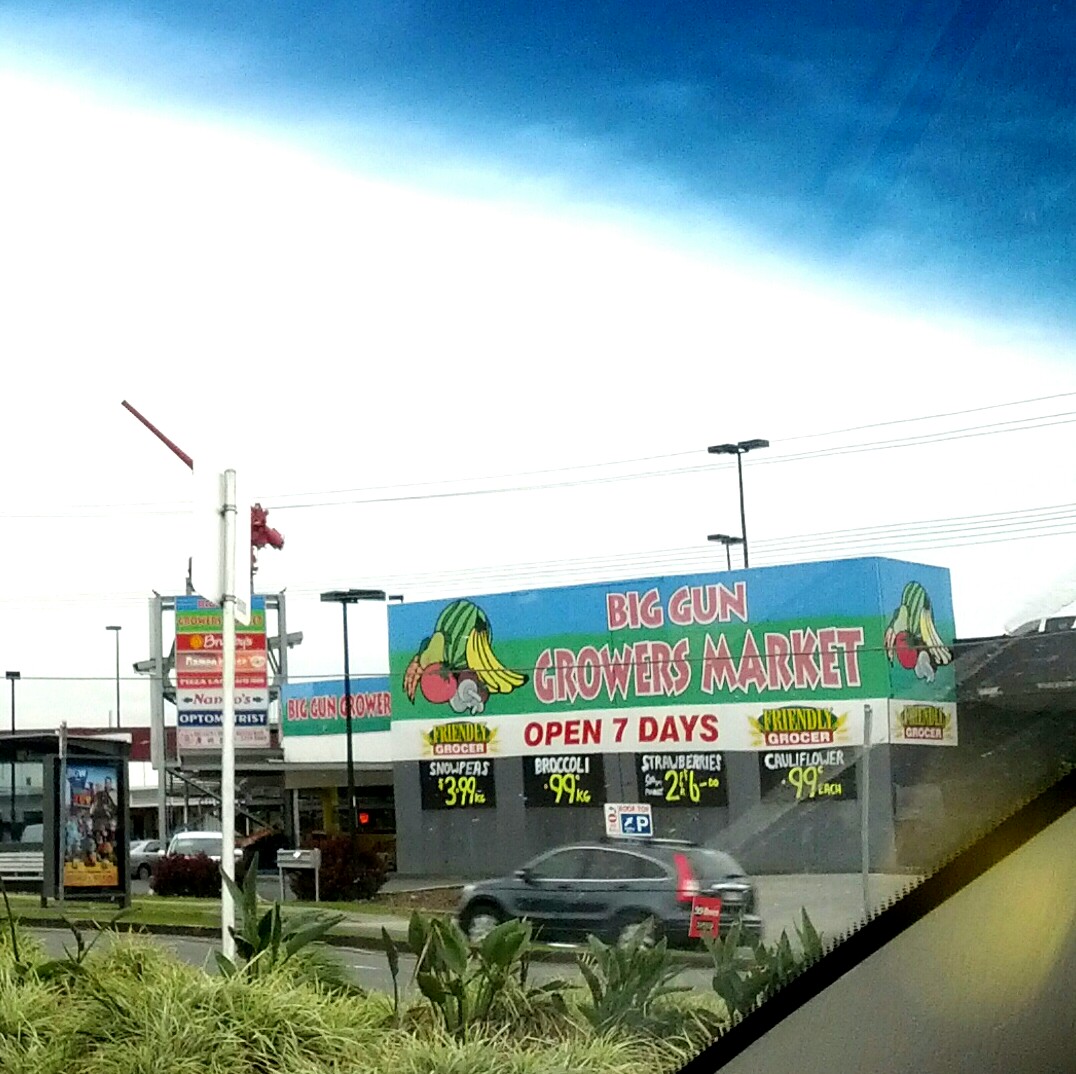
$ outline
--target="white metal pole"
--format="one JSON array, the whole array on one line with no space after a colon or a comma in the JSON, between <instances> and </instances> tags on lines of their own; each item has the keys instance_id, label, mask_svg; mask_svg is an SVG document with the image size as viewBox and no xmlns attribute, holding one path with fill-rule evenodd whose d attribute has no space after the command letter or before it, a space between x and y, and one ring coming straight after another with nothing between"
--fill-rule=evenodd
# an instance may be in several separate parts
<instances>
[{"instance_id":1,"label":"white metal pole","mask_svg":"<svg viewBox=\"0 0 1076 1074\"><path fill-rule=\"evenodd\" d=\"M222 871L231 879L235 874L235 696L236 621L235 616L236 530L236 472L230 468L224 472L222 536L223 540L222 618L223 650L222 748L221 759L222 787ZM221 912L222 916L222 950L225 957L235 960L235 943L231 930L235 920L234 900L227 884L222 884Z\"/></svg>"},{"instance_id":2,"label":"white metal pole","mask_svg":"<svg viewBox=\"0 0 1076 1074\"><path fill-rule=\"evenodd\" d=\"M156 596L149 601L149 625L150 653L153 663L151 678L151 745L152 763L157 775L157 795L158 837L166 850L169 838L167 819L167 736L164 711L164 670L163 647L163 602L161 596Z\"/></svg>"},{"instance_id":3,"label":"white metal pole","mask_svg":"<svg viewBox=\"0 0 1076 1074\"><path fill-rule=\"evenodd\" d=\"M872 706L868 704L864 706L864 740L862 756L861 815L861 864L864 914L865 921L871 911L870 886L870 758L872 734Z\"/></svg>"}]
</instances>

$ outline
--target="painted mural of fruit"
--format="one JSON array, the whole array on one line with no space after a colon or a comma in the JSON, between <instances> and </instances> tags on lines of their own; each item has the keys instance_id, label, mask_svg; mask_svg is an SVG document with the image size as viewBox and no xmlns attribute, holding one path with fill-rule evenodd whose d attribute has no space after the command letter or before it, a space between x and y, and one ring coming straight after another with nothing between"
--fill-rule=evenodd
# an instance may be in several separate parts
<instances>
[{"instance_id":1,"label":"painted mural of fruit","mask_svg":"<svg viewBox=\"0 0 1076 1074\"><path fill-rule=\"evenodd\" d=\"M434 704L440 704L447 703L456 692L458 684L457 677L445 669L443 664L435 663L427 666L422 672L420 680L420 688L425 699Z\"/></svg>"},{"instance_id":2,"label":"painted mural of fruit","mask_svg":"<svg viewBox=\"0 0 1076 1074\"><path fill-rule=\"evenodd\" d=\"M952 662L952 653L939 634L934 622L932 605L929 596L923 586L916 582L909 582L904 588L899 606L893 615L884 635L884 648L891 664L895 658L904 669L914 670L917 678L933 681L936 669Z\"/></svg>"},{"instance_id":3,"label":"painted mural of fruit","mask_svg":"<svg viewBox=\"0 0 1076 1074\"><path fill-rule=\"evenodd\" d=\"M430 703L449 703L455 712L480 713L491 694L507 694L527 683L529 676L506 666L493 651L492 627L486 614L471 601L457 600L448 604L438 616L433 633L423 641L404 673L403 685L409 699L413 702L418 689ZM434 668L439 679L426 678Z\"/></svg>"}]
</instances>

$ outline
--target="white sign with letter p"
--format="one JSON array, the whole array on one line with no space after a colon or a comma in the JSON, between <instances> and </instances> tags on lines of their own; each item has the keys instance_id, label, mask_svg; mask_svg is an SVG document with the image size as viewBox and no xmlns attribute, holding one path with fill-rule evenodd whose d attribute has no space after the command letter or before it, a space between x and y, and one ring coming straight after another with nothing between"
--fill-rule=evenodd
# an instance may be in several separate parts
<instances>
[{"instance_id":1,"label":"white sign with letter p","mask_svg":"<svg viewBox=\"0 0 1076 1074\"><path fill-rule=\"evenodd\" d=\"M652 811L650 803L607 803L604 808L606 835L612 837L649 837L653 835Z\"/></svg>"}]
</instances>

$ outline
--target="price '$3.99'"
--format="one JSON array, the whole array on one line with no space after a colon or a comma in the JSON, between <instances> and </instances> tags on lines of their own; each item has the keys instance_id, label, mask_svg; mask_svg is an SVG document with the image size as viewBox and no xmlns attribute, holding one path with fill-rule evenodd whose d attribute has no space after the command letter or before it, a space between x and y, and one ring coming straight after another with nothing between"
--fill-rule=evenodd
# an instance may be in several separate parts
<instances>
[{"instance_id":1,"label":"price '$3.99'","mask_svg":"<svg viewBox=\"0 0 1076 1074\"><path fill-rule=\"evenodd\" d=\"M448 807L465 807L471 805L484 805L486 801L484 790L479 790L477 776L448 776L439 777L437 782L438 790L444 795L444 804Z\"/></svg>"}]
</instances>

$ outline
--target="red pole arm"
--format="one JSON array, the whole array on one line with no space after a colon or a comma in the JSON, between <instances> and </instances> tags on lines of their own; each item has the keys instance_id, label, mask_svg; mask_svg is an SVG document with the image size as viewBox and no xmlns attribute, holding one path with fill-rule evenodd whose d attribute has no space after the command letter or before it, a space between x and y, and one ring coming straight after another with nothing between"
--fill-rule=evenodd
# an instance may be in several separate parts
<instances>
[{"instance_id":1,"label":"red pole arm","mask_svg":"<svg viewBox=\"0 0 1076 1074\"><path fill-rule=\"evenodd\" d=\"M193 459L184 452L172 441L162 433L132 406L125 399L121 405L131 413L160 440L193 471Z\"/></svg>"}]
</instances>

